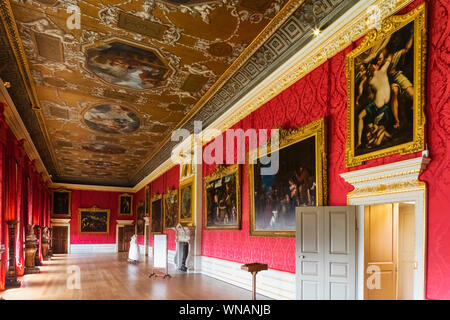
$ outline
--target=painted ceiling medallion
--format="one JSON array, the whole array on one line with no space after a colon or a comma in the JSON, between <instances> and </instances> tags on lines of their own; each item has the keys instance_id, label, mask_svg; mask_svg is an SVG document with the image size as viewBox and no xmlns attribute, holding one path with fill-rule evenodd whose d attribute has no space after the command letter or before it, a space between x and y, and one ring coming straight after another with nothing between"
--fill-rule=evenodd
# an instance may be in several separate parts
<instances>
[{"instance_id":1,"label":"painted ceiling medallion","mask_svg":"<svg viewBox=\"0 0 450 320\"><path fill-rule=\"evenodd\" d=\"M223 42L217 42L219 43L214 43L209 46L209 51L213 56L224 57L229 56L232 54L233 50L232 46L230 44Z\"/></svg>"},{"instance_id":2,"label":"painted ceiling medallion","mask_svg":"<svg viewBox=\"0 0 450 320\"><path fill-rule=\"evenodd\" d=\"M121 154L125 153L126 149L116 145L108 144L96 143L92 143L90 144L86 144L82 145L82 149L88 151L96 153L111 154Z\"/></svg>"},{"instance_id":3,"label":"painted ceiling medallion","mask_svg":"<svg viewBox=\"0 0 450 320\"><path fill-rule=\"evenodd\" d=\"M109 83L127 88L142 90L157 87L163 85L168 75L168 68L154 52L135 47L121 42L114 42L107 44L92 48L87 50L87 68L105 81Z\"/></svg>"},{"instance_id":4,"label":"painted ceiling medallion","mask_svg":"<svg viewBox=\"0 0 450 320\"><path fill-rule=\"evenodd\" d=\"M84 113L83 118L86 125L91 129L99 132L113 134L117 134L130 133L136 131L140 126L140 121L137 115L129 109L125 107L113 104L103 104L91 108Z\"/></svg>"}]
</instances>

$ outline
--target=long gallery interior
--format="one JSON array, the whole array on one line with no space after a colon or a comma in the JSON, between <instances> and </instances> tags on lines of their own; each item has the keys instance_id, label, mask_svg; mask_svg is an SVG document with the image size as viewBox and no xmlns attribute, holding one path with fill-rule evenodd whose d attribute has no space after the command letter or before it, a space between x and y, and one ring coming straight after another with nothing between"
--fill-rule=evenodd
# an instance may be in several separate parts
<instances>
[{"instance_id":1,"label":"long gallery interior","mask_svg":"<svg viewBox=\"0 0 450 320\"><path fill-rule=\"evenodd\" d=\"M269 300L450 300L450 40L450 0L77 0L0 0L0 298L6 300L233 300L248 299Z\"/></svg>"}]
</instances>

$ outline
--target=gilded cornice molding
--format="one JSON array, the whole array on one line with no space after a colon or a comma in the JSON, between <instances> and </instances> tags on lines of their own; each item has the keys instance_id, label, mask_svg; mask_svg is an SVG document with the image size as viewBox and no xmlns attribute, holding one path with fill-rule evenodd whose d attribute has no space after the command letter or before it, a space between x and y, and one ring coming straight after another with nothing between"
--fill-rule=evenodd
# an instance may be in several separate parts
<instances>
[{"instance_id":1,"label":"gilded cornice molding","mask_svg":"<svg viewBox=\"0 0 450 320\"><path fill-rule=\"evenodd\" d=\"M425 183L419 180L419 176L427 167L432 159L422 156L417 158L396 162L384 165L347 172L340 175L345 181L356 188L347 195L349 199L353 198L364 197L371 195L394 193L417 190L421 190L425 188Z\"/></svg>"},{"instance_id":2,"label":"gilded cornice molding","mask_svg":"<svg viewBox=\"0 0 450 320\"><path fill-rule=\"evenodd\" d=\"M0 1L0 18L4 28L12 51L15 58L31 104L32 110L34 111L44 138L54 166L57 175L59 171L58 164L54 150L51 143L39 102L38 96L35 88L34 81L31 75L29 65L23 45L9 0Z\"/></svg>"},{"instance_id":3,"label":"gilded cornice molding","mask_svg":"<svg viewBox=\"0 0 450 320\"><path fill-rule=\"evenodd\" d=\"M43 178L46 183L48 183L51 181L51 177L48 172L33 142L31 137L20 116L14 104L9 95L2 79L0 79L0 100L4 100L7 105L4 111L5 120L8 126L19 141L24 140L23 148L28 157L31 161L35 160L34 164L37 170L42 173Z\"/></svg>"}]
</instances>

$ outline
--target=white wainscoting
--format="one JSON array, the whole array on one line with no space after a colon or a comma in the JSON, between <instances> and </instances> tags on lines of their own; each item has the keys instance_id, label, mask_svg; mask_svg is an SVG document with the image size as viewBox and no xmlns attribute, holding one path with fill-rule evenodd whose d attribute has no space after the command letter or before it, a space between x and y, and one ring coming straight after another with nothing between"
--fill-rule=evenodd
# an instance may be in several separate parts
<instances>
[{"instance_id":1,"label":"white wainscoting","mask_svg":"<svg viewBox=\"0 0 450 320\"><path fill-rule=\"evenodd\" d=\"M116 248L116 244L71 244L70 247L70 252L73 253L113 253L117 251Z\"/></svg>"},{"instance_id":2,"label":"white wainscoting","mask_svg":"<svg viewBox=\"0 0 450 320\"><path fill-rule=\"evenodd\" d=\"M219 259L202 256L201 259L201 273L248 290L252 291L252 277L250 273L241 269L242 263L238 263ZM266 271L262 271L257 274L257 279L256 283L257 293L274 299L289 300L295 299L295 274L270 269ZM249 299L251 299L251 294L249 291Z\"/></svg>"}]
</instances>

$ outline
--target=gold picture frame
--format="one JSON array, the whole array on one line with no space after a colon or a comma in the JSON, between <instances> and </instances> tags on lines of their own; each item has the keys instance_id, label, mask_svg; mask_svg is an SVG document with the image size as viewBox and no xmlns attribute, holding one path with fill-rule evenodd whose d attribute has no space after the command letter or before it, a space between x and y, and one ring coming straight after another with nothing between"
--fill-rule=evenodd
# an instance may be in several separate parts
<instances>
[{"instance_id":1,"label":"gold picture frame","mask_svg":"<svg viewBox=\"0 0 450 320\"><path fill-rule=\"evenodd\" d=\"M145 188L144 200L145 202L145 210L144 215L146 216L150 216L150 204L151 206L150 200L150 196L151 192L150 185L147 185Z\"/></svg>"},{"instance_id":2,"label":"gold picture frame","mask_svg":"<svg viewBox=\"0 0 450 320\"><path fill-rule=\"evenodd\" d=\"M162 194L155 194L151 199L151 205L150 212L151 216L150 227L150 232L154 234L159 234L163 233L163 222L164 208L164 204L162 198ZM160 209L159 216L157 215L158 213L154 210L153 206L155 202L160 202Z\"/></svg>"},{"instance_id":3,"label":"gold picture frame","mask_svg":"<svg viewBox=\"0 0 450 320\"><path fill-rule=\"evenodd\" d=\"M426 8L425 3L404 15L391 16L383 21L380 29L371 31L366 35L361 44L346 56L346 70L348 99L346 158L346 167L358 166L366 161L394 154L408 154L424 150L425 146L425 124L426 120L424 110L425 101L426 31ZM376 103L378 95L363 94L368 86L370 91L378 84L373 81L375 72L382 72L385 65L384 71L389 75L390 99L383 107L377 109ZM409 116L400 120L401 110ZM410 75L403 75L404 71L414 76L411 82ZM372 118L379 122L374 125L369 119ZM403 33L408 32L412 33L405 39ZM407 44L397 45L402 39ZM388 115L389 121L385 119L384 112ZM401 105L399 101L407 101ZM413 104L410 112L409 104ZM396 59L396 55L402 57ZM360 103L361 97L364 103Z\"/></svg>"},{"instance_id":4,"label":"gold picture frame","mask_svg":"<svg viewBox=\"0 0 450 320\"><path fill-rule=\"evenodd\" d=\"M95 206L88 208L78 208L78 225L79 233L88 234L109 234L110 214L110 209L102 209ZM100 225L96 226L94 225L98 220L106 220L106 231L92 231L92 229L105 229ZM103 216L107 217L104 219ZM88 229L88 231L85 230Z\"/></svg>"},{"instance_id":5,"label":"gold picture frame","mask_svg":"<svg viewBox=\"0 0 450 320\"><path fill-rule=\"evenodd\" d=\"M175 228L178 222L179 204L179 193L178 189L173 188L169 188L165 194L163 196L164 210L163 219L163 230L171 229ZM167 203L172 197L175 197L176 201L176 206L175 208L171 208ZM173 214L172 213L173 217L169 217L169 210L172 210L170 209L175 210L175 214ZM167 224L170 220L170 218L173 218L173 225Z\"/></svg>"},{"instance_id":6,"label":"gold picture frame","mask_svg":"<svg viewBox=\"0 0 450 320\"><path fill-rule=\"evenodd\" d=\"M126 193L124 193L119 195L118 202L118 209L119 215L125 215L129 216L133 215L133 195Z\"/></svg>"},{"instance_id":7,"label":"gold picture frame","mask_svg":"<svg viewBox=\"0 0 450 320\"><path fill-rule=\"evenodd\" d=\"M298 205L310 205L321 206L326 205L327 199L327 185L326 126L324 117L301 127L279 131L279 144L278 148L273 150L270 144L270 140L265 144L256 149L252 150L247 153L247 168L249 195L249 222L250 236L279 237L295 237L295 208L291 208L289 215L290 228L283 227L277 228L273 227L269 227L272 220L271 218L268 226L261 227L263 212L259 207L256 215L255 195L260 196L262 200L258 202L258 207L266 204L281 204L284 198L280 202L279 199L269 202L273 199L272 190L273 186L275 190L275 182L272 183L271 189L264 189L264 183L261 175L255 176L255 168L258 168L256 160L260 158L261 150L267 149L266 154L268 155L275 151L279 151L279 169L275 175L272 175L271 181L276 181L278 176L287 177L291 177L297 174L297 168L303 166L308 167L303 162L303 158L308 158L314 172L310 174L309 183L310 189L306 189L310 204L302 203ZM313 152L305 152L305 157L287 157L285 153L292 152L300 152L296 149L306 147L313 149ZM265 190L266 194L261 191L258 195L255 191L255 179L258 178L258 190ZM280 172L280 170L287 170L292 167L295 168L295 172ZM313 195L310 196L309 190L315 190ZM266 211L273 215L272 209ZM285 186L289 185L287 180ZM257 221L259 226L255 226ZM313 203L310 199L314 199ZM279 195L283 194L281 191Z\"/></svg>"},{"instance_id":8,"label":"gold picture frame","mask_svg":"<svg viewBox=\"0 0 450 320\"><path fill-rule=\"evenodd\" d=\"M194 224L194 220L195 216L194 211L195 201L194 203L195 196L195 192L194 177L187 179L180 183L179 190L179 209L178 220L182 225L193 226ZM190 216L186 216L186 214L182 213L183 209L183 204L189 205ZM185 201L184 198L185 194L187 196L189 194L190 198ZM190 192L188 191L190 187Z\"/></svg>"},{"instance_id":9,"label":"gold picture frame","mask_svg":"<svg viewBox=\"0 0 450 320\"><path fill-rule=\"evenodd\" d=\"M55 218L70 218L71 216L71 195L72 191L63 189L54 189L56 190L52 190L51 205L51 216ZM62 210L59 209L55 210L55 205L58 205L58 207L63 207L60 209ZM56 212L60 211L64 211L67 213L58 213ZM65 206L68 209L64 210Z\"/></svg>"},{"instance_id":10,"label":"gold picture frame","mask_svg":"<svg viewBox=\"0 0 450 320\"><path fill-rule=\"evenodd\" d=\"M204 207L204 228L208 230L237 230L241 229L241 171L239 163L228 166L218 165L212 174L209 175L203 179ZM228 186L225 184L229 181L234 181L233 186L231 186L231 193L235 192L234 196L230 195L225 195L226 190L218 190L220 194L216 193L217 197L217 204L209 205L216 199L211 199L210 194L207 190L212 189L216 190ZM211 206L216 208L212 211L217 211L217 218L215 213L210 210ZM221 194L225 197L225 199L221 199ZM224 181L227 177L228 181ZM231 212L229 207L231 204ZM222 213L220 208L223 208ZM236 212L233 214L233 209ZM233 207L233 202L235 203Z\"/></svg>"}]
</instances>

